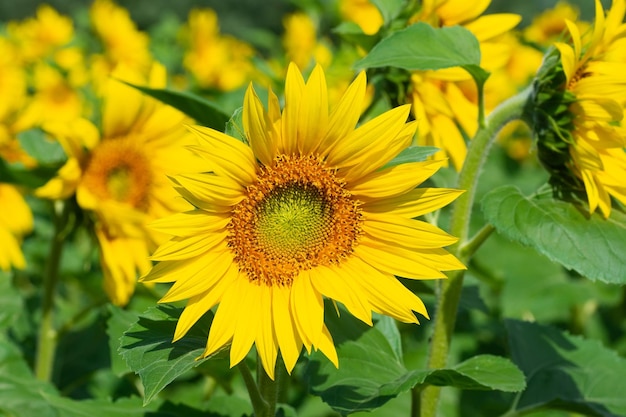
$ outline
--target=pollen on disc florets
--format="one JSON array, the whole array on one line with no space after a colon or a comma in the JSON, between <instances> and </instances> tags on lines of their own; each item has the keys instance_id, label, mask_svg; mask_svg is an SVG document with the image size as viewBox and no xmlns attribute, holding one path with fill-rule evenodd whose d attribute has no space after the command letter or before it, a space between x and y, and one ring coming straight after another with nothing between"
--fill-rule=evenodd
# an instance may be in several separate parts
<instances>
[{"instance_id":1,"label":"pollen on disc florets","mask_svg":"<svg viewBox=\"0 0 626 417\"><path fill-rule=\"evenodd\" d=\"M113 200L128 204L139 209L147 209L148 197L152 180L152 172L150 168L150 162L144 151L135 143L127 138L103 140L93 151L85 170L83 181L85 186L97 197L104 200Z\"/></svg>"},{"instance_id":2,"label":"pollen on disc florets","mask_svg":"<svg viewBox=\"0 0 626 417\"><path fill-rule=\"evenodd\" d=\"M362 216L359 204L344 187L345 183L337 177L335 171L326 167L323 160L315 155L297 156L279 155L274 161L273 165L261 168L255 183L247 188L247 197L235 206L229 226L229 244L241 271L246 273L251 281L271 285L290 285L299 272L321 265L338 264L348 256L357 244L361 231Z\"/></svg>"}]
</instances>

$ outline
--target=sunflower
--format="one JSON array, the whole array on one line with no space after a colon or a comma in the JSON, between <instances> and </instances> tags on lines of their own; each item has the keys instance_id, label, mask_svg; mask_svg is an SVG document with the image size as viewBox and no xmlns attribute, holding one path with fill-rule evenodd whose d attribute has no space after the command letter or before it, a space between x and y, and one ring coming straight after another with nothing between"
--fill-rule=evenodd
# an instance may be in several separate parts
<instances>
[{"instance_id":1,"label":"sunflower","mask_svg":"<svg viewBox=\"0 0 626 417\"><path fill-rule=\"evenodd\" d=\"M138 274L146 274L151 267L149 255L166 236L155 233L145 227L149 221L191 207L170 188L166 174L184 172L187 167L194 170L195 156L183 148L196 142L182 125L190 120L173 108L163 104L116 80L111 78L103 100L102 125L100 130L87 119L77 119L68 123L47 123L43 128L61 143L68 157L67 161L55 177L36 191L36 196L53 199L65 199L75 196L79 207L92 215L94 231L99 244L101 263L104 273L104 288L112 302L118 305L126 304L133 292ZM120 67L112 75L116 78L139 84L143 83L142 77L128 67ZM148 84L153 88L165 87L165 70L161 65L154 65Z\"/></svg>"},{"instance_id":2,"label":"sunflower","mask_svg":"<svg viewBox=\"0 0 626 417\"><path fill-rule=\"evenodd\" d=\"M565 164L583 183L591 214L598 208L606 218L611 214L611 196L626 205L626 154L624 150L626 143L626 130L619 125L624 115L624 97L626 97L626 63L623 53L626 24L622 23L626 7L625 0L616 0L605 17L600 1L596 1L596 14L593 32L585 49L577 25L567 19L566 23L574 45L559 43L554 44L560 53L562 69L565 74L564 88L569 97L574 97L568 108L572 122L569 134L570 141L568 148L570 159Z\"/></svg>"},{"instance_id":3,"label":"sunflower","mask_svg":"<svg viewBox=\"0 0 626 417\"><path fill-rule=\"evenodd\" d=\"M458 240L430 224L413 218L437 209L454 200L462 191L447 189L415 188L443 165L442 161L415 162L385 167L399 152L411 144L417 122L406 123L409 104L389 111L355 129L366 90L365 74L361 72L329 114L325 74L319 65L314 68L306 84L296 65L292 63L287 70L284 108L281 115L278 97L270 91L267 111L250 85L244 98L243 120L246 143L206 127L192 127L202 144L194 150L206 160L206 169L198 174L173 176L175 189L196 208L155 222L154 229L174 235L171 240L158 248L152 258L160 262L141 281L153 283L176 282L159 302L188 301L175 330L174 341L179 340L202 315L218 304L203 356L208 356L230 343L230 366L240 363L254 344L266 373L272 378L279 350L288 372L292 372L302 347L320 349L336 366L339 362L332 338L324 322L324 297L343 304L352 315L372 325L372 310L408 323L418 323L415 313L427 316L423 302L393 276L415 279L445 278L441 271L463 269L463 264L442 248Z\"/></svg>"}]
</instances>

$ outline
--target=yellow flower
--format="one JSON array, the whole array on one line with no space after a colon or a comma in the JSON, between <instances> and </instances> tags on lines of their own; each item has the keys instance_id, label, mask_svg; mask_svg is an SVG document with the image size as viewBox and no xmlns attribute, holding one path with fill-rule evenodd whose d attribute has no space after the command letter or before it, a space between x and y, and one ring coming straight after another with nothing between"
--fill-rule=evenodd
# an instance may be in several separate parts
<instances>
[{"instance_id":1,"label":"yellow flower","mask_svg":"<svg viewBox=\"0 0 626 417\"><path fill-rule=\"evenodd\" d=\"M580 33L585 33L589 27L589 24L578 20L579 15L579 11L577 7L564 1L559 1L554 7L545 11L534 17L530 25L524 29L523 34L525 40L545 47L550 46L555 41L562 38L567 29L565 21L568 20L572 22L576 22Z\"/></svg>"},{"instance_id":2,"label":"yellow flower","mask_svg":"<svg viewBox=\"0 0 626 417\"><path fill-rule=\"evenodd\" d=\"M354 316L371 325L371 311L386 314L406 323L418 323L415 313L427 316L423 302L396 279L394 275L415 279L445 278L443 271L465 268L457 259L442 248L458 240L429 223L413 219L448 204L462 192L454 189L415 188L443 165L441 161L418 162L388 167L384 166L411 143L417 122L406 123L409 105L393 109L356 128L366 87L365 73L359 74L330 114L324 71L316 65L306 84L295 63L289 66L286 79L285 104L281 114L278 97L270 91L267 111L250 85L244 98L243 119L246 143L209 128L193 127L202 144L195 151L206 160L206 168L193 175L173 176L175 187L196 209L156 221L155 229L175 236L152 255L159 262L142 281L151 283L176 282L159 302L171 302L189 299L177 325L174 340L179 340L202 315L219 303L203 355L207 357L229 343L231 367L244 359L254 343L266 373L273 379L278 350L291 373L303 347L319 349L337 366L338 360L332 338L324 322L324 296L343 304Z\"/></svg>"},{"instance_id":3,"label":"yellow flower","mask_svg":"<svg viewBox=\"0 0 626 417\"><path fill-rule=\"evenodd\" d=\"M51 122L43 127L61 143L68 157L67 161L54 178L35 192L37 196L54 199L64 199L75 196L80 208L93 213L94 227L100 248L101 262L105 276L104 287L114 304L125 305L133 293L138 272L144 275L150 268L149 253L165 236L147 230L145 224L153 219L191 207L171 189L166 174L182 172L195 168L193 155L184 147L195 143L181 123L188 121L182 113L142 94L130 87L111 78L103 100L102 125L101 132L87 119L77 119L69 123ZM139 85L145 82L139 74L127 67L120 67L113 73L113 77ZM153 88L163 88L165 84L165 69L159 65L154 65L147 84Z\"/></svg>"},{"instance_id":4,"label":"yellow flower","mask_svg":"<svg viewBox=\"0 0 626 417\"><path fill-rule=\"evenodd\" d=\"M17 61L17 53L13 45L4 38L0 38L0 157L11 163L19 162L29 167L35 166L35 160L22 150L17 139L17 133L32 128L36 121L32 116L25 113L25 107L27 103L27 78L24 70Z\"/></svg>"},{"instance_id":5,"label":"yellow flower","mask_svg":"<svg viewBox=\"0 0 626 417\"><path fill-rule=\"evenodd\" d=\"M128 11L109 0L95 0L89 10L92 28L103 44L104 54L93 56L91 65L96 92L100 90L100 86L106 83L106 80L111 72L118 64L122 64L144 74L149 70L152 60L149 50L149 37L144 33L138 30L131 18Z\"/></svg>"},{"instance_id":6,"label":"yellow flower","mask_svg":"<svg viewBox=\"0 0 626 417\"><path fill-rule=\"evenodd\" d=\"M17 45L21 58L24 62L31 63L36 61L49 55L56 49L69 43L73 36L73 24L71 19L61 15L49 5L39 5L36 12L36 17L27 19L23 22L10 22L7 26L7 31L10 38Z\"/></svg>"},{"instance_id":7,"label":"yellow flower","mask_svg":"<svg viewBox=\"0 0 626 417\"><path fill-rule=\"evenodd\" d=\"M601 3L596 0L596 14L593 32L589 42L584 48L578 28L573 22L565 20L574 45L562 43L555 44L560 53L562 66L566 78L565 89L575 97L569 109L573 117L573 126L571 131L572 141L568 146L571 159L566 165L583 181L591 214L598 208L606 218L610 215L611 207L610 195L626 205L626 155L624 151L626 144L626 129L617 125L623 118L626 93L626 63L622 57L624 45L623 37L626 32L626 24L622 24L626 7L625 0L615 0L605 18ZM612 60L613 56L619 60Z\"/></svg>"},{"instance_id":8,"label":"yellow flower","mask_svg":"<svg viewBox=\"0 0 626 417\"><path fill-rule=\"evenodd\" d=\"M341 0L340 5L340 12L343 18L344 19L355 23L362 29L365 34L370 35L376 34L384 22L382 15L378 8L368 0Z\"/></svg>"},{"instance_id":9,"label":"yellow flower","mask_svg":"<svg viewBox=\"0 0 626 417\"><path fill-rule=\"evenodd\" d=\"M418 144L438 147L442 150L435 155L436 158L449 157L455 169L460 170L466 154L465 138L473 136L477 128L477 103L474 92L465 88L471 80L471 76L461 68L452 68L443 70L415 72L411 79L411 85L409 93L415 117L420 123L418 131ZM424 21L436 27L460 25L472 32L479 42L481 51L481 66L492 72L505 68L511 54L511 45L501 40L502 35L517 25L521 19L520 15L510 14L501 14L481 15L490 4L491 0L468 2L461 0L425 0L419 13L412 17L411 22ZM490 80L484 88L488 89Z\"/></svg>"},{"instance_id":10,"label":"yellow flower","mask_svg":"<svg viewBox=\"0 0 626 417\"><path fill-rule=\"evenodd\" d=\"M6 271L13 267L20 269L25 268L25 260L20 248L20 243L23 236L31 231L33 227L33 217L29 207L19 192L13 185L0 183L0 206L3 208L0 211L0 270Z\"/></svg>"},{"instance_id":11,"label":"yellow flower","mask_svg":"<svg viewBox=\"0 0 626 417\"><path fill-rule=\"evenodd\" d=\"M188 43L184 61L184 65L195 78L199 86L205 88L212 88L223 91L230 91L242 86L249 80L254 68L251 62L254 52L253 48L246 43L228 35L220 35L217 15L212 9L194 9L189 12L188 26L183 30Z\"/></svg>"},{"instance_id":12,"label":"yellow flower","mask_svg":"<svg viewBox=\"0 0 626 417\"><path fill-rule=\"evenodd\" d=\"M69 121L78 118L82 114L84 105L83 99L75 88L71 86L58 69L43 62L40 62L35 65L32 77L32 86L35 92L29 104L24 112L38 124L46 123L48 121Z\"/></svg>"},{"instance_id":13,"label":"yellow flower","mask_svg":"<svg viewBox=\"0 0 626 417\"><path fill-rule=\"evenodd\" d=\"M285 49L287 60L293 62L302 70L306 69L313 61L325 67L329 64L332 58L332 52L322 43L318 42L315 24L307 14L299 12L288 15L283 20L283 24L285 28L285 32L283 36L283 44Z\"/></svg>"}]
</instances>

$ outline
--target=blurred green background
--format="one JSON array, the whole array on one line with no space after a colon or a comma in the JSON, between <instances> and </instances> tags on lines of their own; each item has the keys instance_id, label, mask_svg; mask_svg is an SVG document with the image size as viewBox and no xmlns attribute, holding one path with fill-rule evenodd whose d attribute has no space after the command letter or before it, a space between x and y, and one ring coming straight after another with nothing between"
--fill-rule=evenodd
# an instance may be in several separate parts
<instances>
[{"instance_id":1,"label":"blurred green background","mask_svg":"<svg viewBox=\"0 0 626 417\"><path fill-rule=\"evenodd\" d=\"M262 27L277 32L282 31L282 16L287 12L296 8L299 2L284 0L236 0L232 1L214 0L120 0L116 2L129 10L134 20L142 30L167 15L174 15L184 21L190 9L196 7L211 7L219 14L221 30L227 33L237 33L244 27ZM33 15L38 4L43 3L49 4L63 14L71 14L75 9L88 6L92 1L86 0L50 0L46 1L36 0L0 0L0 20L4 21L24 18ZM537 12L553 6L559 0L493 0L488 12L508 12L519 13L524 17L521 26L526 26ZM588 20L593 16L594 0L571 0L568 2L579 5L582 17ZM610 6L610 0L603 0L605 7ZM329 3L334 0L317 0L322 3ZM311 0L307 0L303 3L311 3Z\"/></svg>"}]
</instances>

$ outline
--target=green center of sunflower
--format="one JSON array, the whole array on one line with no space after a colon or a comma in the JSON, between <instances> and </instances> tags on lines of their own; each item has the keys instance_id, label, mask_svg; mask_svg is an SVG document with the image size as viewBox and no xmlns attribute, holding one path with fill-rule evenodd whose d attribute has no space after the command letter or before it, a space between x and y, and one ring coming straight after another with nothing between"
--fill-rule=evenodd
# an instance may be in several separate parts
<instances>
[{"instance_id":1,"label":"green center of sunflower","mask_svg":"<svg viewBox=\"0 0 626 417\"><path fill-rule=\"evenodd\" d=\"M294 183L275 188L273 192L258 206L259 218L257 225L257 235L259 243L270 252L275 252L276 255L294 256L303 255L322 244L328 234L327 229L332 220L332 208L318 188L307 184Z\"/></svg>"},{"instance_id":2,"label":"green center of sunflower","mask_svg":"<svg viewBox=\"0 0 626 417\"><path fill-rule=\"evenodd\" d=\"M335 171L326 167L324 161L315 155L299 156L288 156L282 155L277 157L271 167L261 167L255 183L248 187L246 198L234 207L229 225L229 235L228 242L240 270L246 273L251 281L271 285L290 285L300 272L321 265L338 264L348 256L357 244L361 231L362 216L359 204L345 187L345 183L337 177Z\"/></svg>"}]
</instances>

